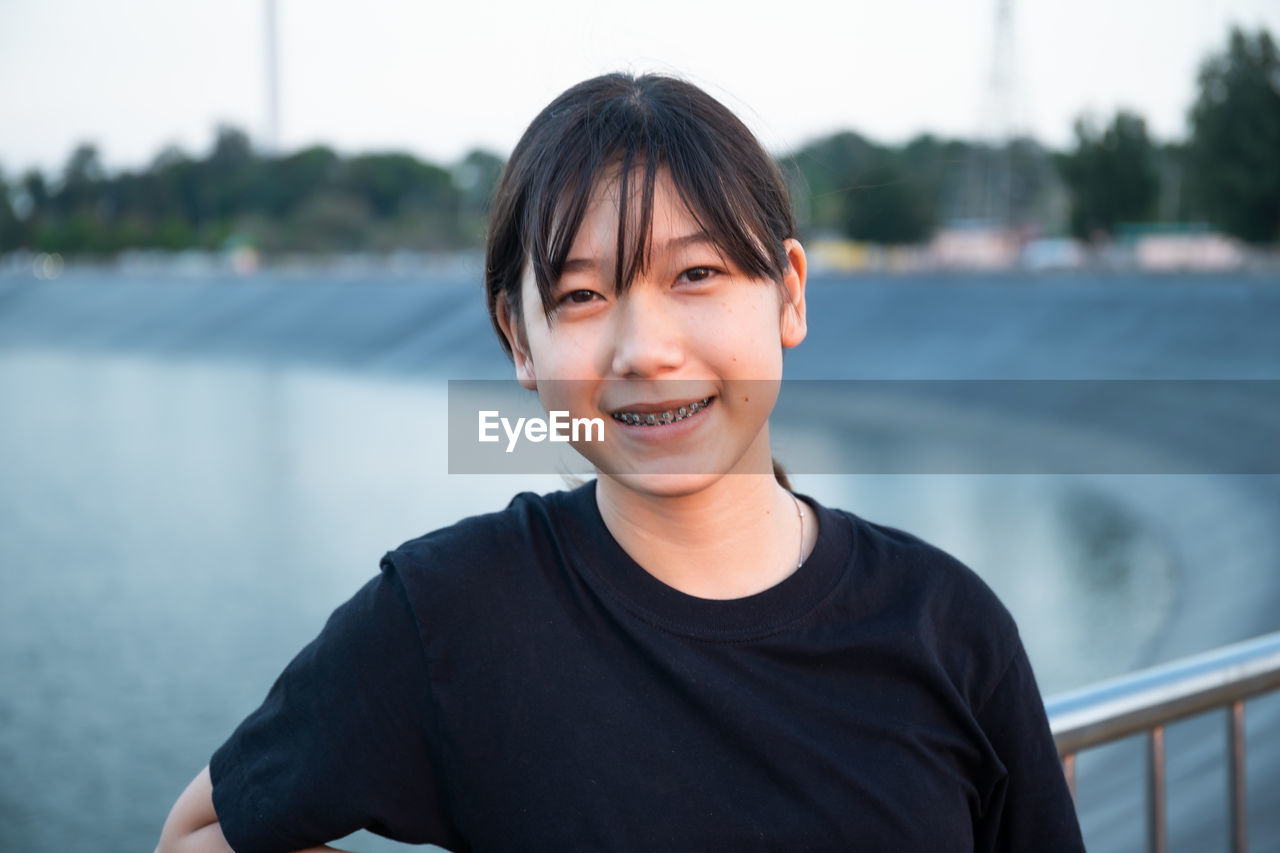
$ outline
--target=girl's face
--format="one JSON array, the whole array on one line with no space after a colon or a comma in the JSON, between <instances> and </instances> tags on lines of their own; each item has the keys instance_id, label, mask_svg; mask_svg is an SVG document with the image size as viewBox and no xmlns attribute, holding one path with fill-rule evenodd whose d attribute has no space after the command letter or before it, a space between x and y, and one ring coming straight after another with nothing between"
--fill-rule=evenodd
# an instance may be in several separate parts
<instances>
[{"instance_id":1,"label":"girl's face","mask_svg":"<svg viewBox=\"0 0 1280 853\"><path fill-rule=\"evenodd\" d=\"M799 242L787 240L786 301L776 281L749 278L707 241L667 175L661 172L655 183L648 262L624 293L614 292L620 182L600 181L553 293L555 306L549 319L544 313L532 271L527 264L522 287L523 329L517 329L506 301L498 307L499 323L512 344L517 376L523 387L537 391L546 411L567 410L572 418L599 417L605 422L604 441L573 443L603 476L612 476L633 490L673 496L699 491L729 473L772 473L767 420L776 400L782 373L782 349L798 345L805 338L805 257ZM639 210L638 180L627 210Z\"/></svg>"}]
</instances>

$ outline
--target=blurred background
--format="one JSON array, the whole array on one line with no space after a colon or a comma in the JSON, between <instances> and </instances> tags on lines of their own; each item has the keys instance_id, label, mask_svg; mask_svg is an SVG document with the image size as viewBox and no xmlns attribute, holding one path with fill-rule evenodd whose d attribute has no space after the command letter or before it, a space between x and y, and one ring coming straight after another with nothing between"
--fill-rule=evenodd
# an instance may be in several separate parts
<instances>
[{"instance_id":1,"label":"blurred background","mask_svg":"<svg viewBox=\"0 0 1280 853\"><path fill-rule=\"evenodd\" d=\"M374 573L384 550L467 515L502 508L516 491L563 488L561 476L452 476L447 473L446 380L510 376L482 304L481 259L489 195L509 151L535 113L572 83L614 69L678 73L727 103L760 137L786 174L812 265L810 338L787 356L787 377L819 379L1280 380L1280 5L1246 0L1105 3L1100 0L913 0L890 4L794 2L760 14L665 0L637 8L563 1L508 5L252 0L213 2L11 0L0 6L0 684L0 850L152 850L171 803L334 608ZM1280 628L1280 475L1221 471L1200 474L795 475L798 491L940 544L978 571L1014 611L1046 695ZM1169 727L1169 815L1173 850L1226 849L1222 719L1212 716ZM1135 741L1081 756L1078 803L1090 850L1132 850L1144 845L1142 744ZM1250 849L1280 851L1280 703L1274 695L1248 703ZM835 411L823 423L778 423L777 447L820 445L836 458L877 440L852 413ZM1266 442L1280 427L1279 408L1258 395L1231 412L1242 442ZM1091 435L1101 449L1174 459L1186 449L1129 435ZM405 849L363 832L339 845L366 852Z\"/></svg>"}]
</instances>

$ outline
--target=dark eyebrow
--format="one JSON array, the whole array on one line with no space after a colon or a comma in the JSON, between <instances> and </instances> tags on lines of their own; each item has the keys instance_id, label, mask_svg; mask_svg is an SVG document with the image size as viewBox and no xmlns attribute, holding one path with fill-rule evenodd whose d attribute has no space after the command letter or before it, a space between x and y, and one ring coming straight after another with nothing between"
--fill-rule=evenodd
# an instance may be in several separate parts
<instances>
[{"instance_id":1,"label":"dark eyebrow","mask_svg":"<svg viewBox=\"0 0 1280 853\"><path fill-rule=\"evenodd\" d=\"M577 272L590 272L599 268L596 259L579 257L580 258L571 258L565 261L561 274L565 274Z\"/></svg>"},{"instance_id":2,"label":"dark eyebrow","mask_svg":"<svg viewBox=\"0 0 1280 853\"><path fill-rule=\"evenodd\" d=\"M668 250L674 250L688 246L701 244L714 246L714 241L704 232L697 232L670 239L663 246Z\"/></svg>"}]
</instances>

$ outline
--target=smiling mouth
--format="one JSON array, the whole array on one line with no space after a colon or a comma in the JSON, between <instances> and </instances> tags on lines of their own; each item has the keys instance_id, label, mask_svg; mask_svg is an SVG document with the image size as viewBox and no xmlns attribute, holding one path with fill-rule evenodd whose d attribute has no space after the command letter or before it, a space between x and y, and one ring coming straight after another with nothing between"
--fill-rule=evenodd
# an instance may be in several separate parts
<instances>
[{"instance_id":1,"label":"smiling mouth","mask_svg":"<svg viewBox=\"0 0 1280 853\"><path fill-rule=\"evenodd\" d=\"M645 426L661 426L677 422L692 416L706 408L714 398L713 395L697 401L671 409L655 412L636 412L620 411L612 413L613 419L626 424Z\"/></svg>"}]
</instances>

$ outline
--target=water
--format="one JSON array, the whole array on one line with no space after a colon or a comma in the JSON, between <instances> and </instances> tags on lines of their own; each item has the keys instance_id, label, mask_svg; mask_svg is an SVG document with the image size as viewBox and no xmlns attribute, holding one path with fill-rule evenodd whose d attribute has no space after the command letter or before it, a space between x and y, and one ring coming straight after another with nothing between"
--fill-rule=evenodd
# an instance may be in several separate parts
<instances>
[{"instance_id":1,"label":"water","mask_svg":"<svg viewBox=\"0 0 1280 853\"><path fill-rule=\"evenodd\" d=\"M507 375L473 281L382 279L127 280L85 273L50 284L0 279L0 720L0 850L150 850L172 800L332 610L374 572L382 552L419 533L501 505L516 491L562 488L560 477L447 476L444 398L447 378ZM795 485L820 500L917 533L956 554L985 577L1014 612L1046 693L1280 627L1280 478L1187 476L803 476ZM786 358L788 376L864 378L1280 378L1280 287L1257 279L923 279L814 282L810 340ZM1082 805L1091 849L1124 849L1133 843L1140 790L1104 762L1097 773L1081 763ZM1190 781L1171 793L1197 802L1171 811L1182 839L1218 838L1217 802L1193 781L1214 779L1217 741L1194 733L1172 768ZM1258 748L1252 757L1253 850L1280 848L1275 757ZM1249 718L1254 737L1279 730L1270 705ZM363 834L345 843L350 850L392 850L400 847ZM841 454L843 435L818 428L816 439Z\"/></svg>"}]
</instances>

